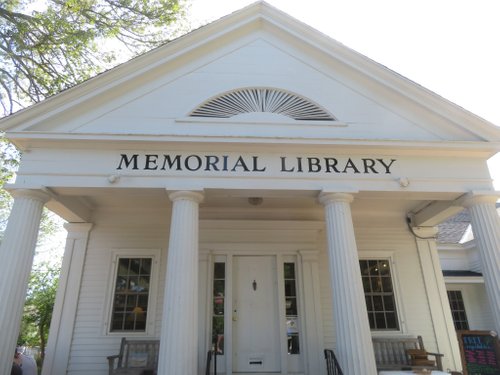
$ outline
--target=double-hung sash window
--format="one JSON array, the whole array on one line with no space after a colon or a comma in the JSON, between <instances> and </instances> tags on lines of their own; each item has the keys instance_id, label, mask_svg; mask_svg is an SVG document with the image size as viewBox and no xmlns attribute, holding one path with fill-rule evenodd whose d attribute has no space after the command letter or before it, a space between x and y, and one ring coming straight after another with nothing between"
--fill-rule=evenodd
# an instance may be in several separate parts
<instances>
[{"instance_id":1,"label":"double-hung sash window","mask_svg":"<svg viewBox=\"0 0 500 375\"><path fill-rule=\"evenodd\" d=\"M147 319L149 310L149 300L151 280L151 275L153 259L150 257L118 257L116 275L113 293L113 302L112 307L110 332L145 332Z\"/></svg>"},{"instance_id":2,"label":"double-hung sash window","mask_svg":"<svg viewBox=\"0 0 500 375\"><path fill-rule=\"evenodd\" d=\"M360 260L360 267L370 327L373 330L399 330L398 316L396 307L396 303L390 265L389 260L379 259L375 260Z\"/></svg>"},{"instance_id":3,"label":"double-hung sash window","mask_svg":"<svg viewBox=\"0 0 500 375\"><path fill-rule=\"evenodd\" d=\"M469 326L463 298L461 290L449 290L447 292L451 310L454 324L456 330L469 330Z\"/></svg>"}]
</instances>

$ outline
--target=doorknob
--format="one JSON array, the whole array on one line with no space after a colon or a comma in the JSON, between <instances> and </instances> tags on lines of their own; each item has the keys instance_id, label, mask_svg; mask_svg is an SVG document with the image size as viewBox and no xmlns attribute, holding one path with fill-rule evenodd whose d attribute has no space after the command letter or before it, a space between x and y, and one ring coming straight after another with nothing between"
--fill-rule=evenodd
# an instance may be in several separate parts
<instances>
[{"instance_id":1,"label":"doorknob","mask_svg":"<svg viewBox=\"0 0 500 375\"><path fill-rule=\"evenodd\" d=\"M237 309L235 309L233 310L232 321L236 322L234 321L237 321Z\"/></svg>"},{"instance_id":2,"label":"doorknob","mask_svg":"<svg viewBox=\"0 0 500 375\"><path fill-rule=\"evenodd\" d=\"M253 280L252 286L254 291L256 291L257 287L257 283L256 280Z\"/></svg>"}]
</instances>

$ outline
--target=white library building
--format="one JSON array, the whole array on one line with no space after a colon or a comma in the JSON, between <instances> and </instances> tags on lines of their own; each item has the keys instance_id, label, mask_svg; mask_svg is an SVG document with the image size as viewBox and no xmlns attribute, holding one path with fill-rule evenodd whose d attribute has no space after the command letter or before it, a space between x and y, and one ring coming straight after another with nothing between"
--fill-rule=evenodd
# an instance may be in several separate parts
<instances>
[{"instance_id":1,"label":"white library building","mask_svg":"<svg viewBox=\"0 0 500 375\"><path fill-rule=\"evenodd\" d=\"M7 187L15 200L0 251L0 374L10 372L43 207L66 219L67 241L42 375L134 374L197 375L218 374L277 374L324 375L340 369L344 375L370 375L432 370L433 374L465 371L471 359L464 359L457 330L500 332L500 220L496 205L500 193L494 190L486 161L500 150L500 129L265 3L260 1L0 121L0 127L24 155L15 181ZM325 358L324 349L332 349L338 363ZM402 358L387 358L400 350Z\"/></svg>"}]
</instances>

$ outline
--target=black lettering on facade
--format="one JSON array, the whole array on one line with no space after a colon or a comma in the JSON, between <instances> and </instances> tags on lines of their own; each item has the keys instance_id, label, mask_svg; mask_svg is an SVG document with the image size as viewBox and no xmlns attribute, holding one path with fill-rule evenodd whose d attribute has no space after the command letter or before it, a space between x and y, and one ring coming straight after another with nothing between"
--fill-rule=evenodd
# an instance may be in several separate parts
<instances>
[{"instance_id":1,"label":"black lettering on facade","mask_svg":"<svg viewBox=\"0 0 500 375\"><path fill-rule=\"evenodd\" d=\"M253 156L252 158L253 162L253 166L252 171L255 172L264 172L266 169L266 167L264 167L260 169L258 167L258 156Z\"/></svg>"},{"instance_id":2,"label":"black lettering on facade","mask_svg":"<svg viewBox=\"0 0 500 375\"><path fill-rule=\"evenodd\" d=\"M144 170L156 170L158 167L157 163L158 157L158 155L156 154L146 154L145 157L145 163Z\"/></svg>"},{"instance_id":3,"label":"black lettering on facade","mask_svg":"<svg viewBox=\"0 0 500 375\"><path fill-rule=\"evenodd\" d=\"M286 157L282 157L284 156L280 157L281 161L281 172L294 172L295 169L292 167L291 169L287 169L286 166Z\"/></svg>"},{"instance_id":4,"label":"black lettering on facade","mask_svg":"<svg viewBox=\"0 0 500 375\"><path fill-rule=\"evenodd\" d=\"M232 172L236 171L237 168L244 168L242 169L246 172L249 172L249 170L244 161L243 157L241 156L239 156L236 162L231 170Z\"/></svg>"},{"instance_id":5,"label":"black lettering on facade","mask_svg":"<svg viewBox=\"0 0 500 375\"><path fill-rule=\"evenodd\" d=\"M130 164L133 164L132 168L133 170L137 170L138 168L138 154L133 154L129 159L128 156L125 154L120 154L121 158L118 168L117 166L117 170L119 170L123 169L122 164L124 164L125 168L129 168Z\"/></svg>"},{"instance_id":6,"label":"black lettering on facade","mask_svg":"<svg viewBox=\"0 0 500 375\"><path fill-rule=\"evenodd\" d=\"M219 171L219 169L217 165L219 162L219 157L214 155L207 155L205 156L206 160L206 164L205 171L209 171L212 170Z\"/></svg>"},{"instance_id":7,"label":"black lettering on facade","mask_svg":"<svg viewBox=\"0 0 500 375\"><path fill-rule=\"evenodd\" d=\"M366 174L371 173L378 174L378 172L374 167L376 163L377 162L373 159L366 158L362 159L364 167L364 173Z\"/></svg>"},{"instance_id":8,"label":"black lettering on facade","mask_svg":"<svg viewBox=\"0 0 500 375\"><path fill-rule=\"evenodd\" d=\"M175 163L175 168L177 171L182 170L181 166L181 162L180 155L176 155L172 160L171 155L165 154L163 156L163 164L161 170L166 170L166 166L168 165L168 169L173 169Z\"/></svg>"},{"instance_id":9,"label":"black lettering on facade","mask_svg":"<svg viewBox=\"0 0 500 375\"><path fill-rule=\"evenodd\" d=\"M228 171L228 158L230 158L226 155L223 155L223 166L222 170L224 171Z\"/></svg>"},{"instance_id":10,"label":"black lettering on facade","mask_svg":"<svg viewBox=\"0 0 500 375\"><path fill-rule=\"evenodd\" d=\"M185 168L190 171L196 171L200 169L202 165L202 161L201 157L198 156L193 154L186 157L184 163ZM195 167L192 166L193 163L190 163L191 160L195 159L194 160L196 161L194 163Z\"/></svg>"},{"instance_id":11,"label":"black lettering on facade","mask_svg":"<svg viewBox=\"0 0 500 375\"><path fill-rule=\"evenodd\" d=\"M297 171L299 172L303 172L302 163L302 159L301 157L297 157Z\"/></svg>"},{"instance_id":12,"label":"black lettering on facade","mask_svg":"<svg viewBox=\"0 0 500 375\"><path fill-rule=\"evenodd\" d=\"M336 173L340 173L340 172L337 168L338 160L335 158L327 157L329 158L324 158L325 162L325 166L326 170L327 173L331 173L332 171Z\"/></svg>"},{"instance_id":13,"label":"black lettering on facade","mask_svg":"<svg viewBox=\"0 0 500 375\"><path fill-rule=\"evenodd\" d=\"M308 171L310 172L317 173L321 171L320 159L315 157L309 157L307 158L308 162Z\"/></svg>"},{"instance_id":14,"label":"black lettering on facade","mask_svg":"<svg viewBox=\"0 0 500 375\"><path fill-rule=\"evenodd\" d=\"M396 160L397 159L391 159L389 164L386 164L383 159L375 159L378 161L384 166L386 175L391 173L390 169L393 164Z\"/></svg>"},{"instance_id":15,"label":"black lettering on facade","mask_svg":"<svg viewBox=\"0 0 500 375\"><path fill-rule=\"evenodd\" d=\"M347 170L348 168L353 170L355 174L356 173L360 173L360 172L352 160L349 158L342 173L347 173Z\"/></svg>"}]
</instances>

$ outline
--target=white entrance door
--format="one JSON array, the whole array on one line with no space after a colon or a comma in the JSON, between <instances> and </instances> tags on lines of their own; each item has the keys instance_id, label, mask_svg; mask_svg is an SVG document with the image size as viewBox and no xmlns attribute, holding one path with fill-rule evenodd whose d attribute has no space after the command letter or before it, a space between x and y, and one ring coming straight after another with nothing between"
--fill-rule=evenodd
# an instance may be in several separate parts
<instances>
[{"instance_id":1,"label":"white entrance door","mask_svg":"<svg viewBox=\"0 0 500 375\"><path fill-rule=\"evenodd\" d=\"M278 297L276 267L276 259L272 256L238 256L234 258L233 271L233 372L257 373L262 372L281 372L280 357L279 321L278 310Z\"/></svg>"}]
</instances>

